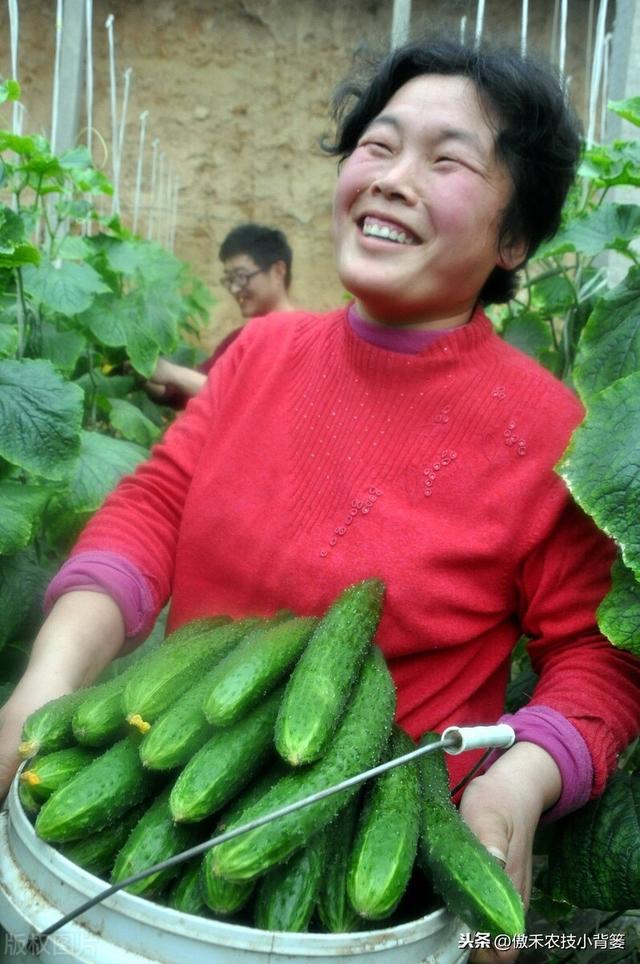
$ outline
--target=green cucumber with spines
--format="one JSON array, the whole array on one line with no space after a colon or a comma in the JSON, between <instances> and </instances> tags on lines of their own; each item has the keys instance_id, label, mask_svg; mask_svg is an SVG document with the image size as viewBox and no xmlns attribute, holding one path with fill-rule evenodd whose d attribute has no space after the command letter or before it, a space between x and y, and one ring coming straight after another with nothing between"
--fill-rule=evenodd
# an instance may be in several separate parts
<instances>
[{"instance_id":1,"label":"green cucumber with spines","mask_svg":"<svg viewBox=\"0 0 640 964\"><path fill-rule=\"evenodd\" d=\"M28 716L22 729L19 753L24 758L30 758L38 754L51 752L71 746L75 743L72 727L72 717L85 696L87 690L79 690L61 696L47 702Z\"/></svg>"},{"instance_id":2,"label":"green cucumber with spines","mask_svg":"<svg viewBox=\"0 0 640 964\"><path fill-rule=\"evenodd\" d=\"M381 613L384 585L380 579L370 579L349 587L342 592L323 617L290 676L276 726L275 739L276 749L285 761L294 766L314 762L321 758L328 746L347 704L351 690L376 631Z\"/></svg>"},{"instance_id":3,"label":"green cucumber with spines","mask_svg":"<svg viewBox=\"0 0 640 964\"><path fill-rule=\"evenodd\" d=\"M270 931L301 932L307 931L316 906L325 864L327 848L327 831L326 829L310 841L308 845L292 855L286 862L271 869L258 883L254 912L254 924L259 928Z\"/></svg>"},{"instance_id":4,"label":"green cucumber with spines","mask_svg":"<svg viewBox=\"0 0 640 964\"><path fill-rule=\"evenodd\" d=\"M202 883L202 859L198 857L188 862L169 891L166 902L168 906L175 910L197 916L206 916L208 912L204 899Z\"/></svg>"},{"instance_id":5,"label":"green cucumber with spines","mask_svg":"<svg viewBox=\"0 0 640 964\"><path fill-rule=\"evenodd\" d=\"M221 832L227 828L229 824L236 821L238 817L251 806L258 801L284 776L289 772L289 767L277 756L273 761L269 763L266 769L261 771L245 788L232 798L229 804L221 813L217 826L217 832Z\"/></svg>"},{"instance_id":6,"label":"green cucumber with spines","mask_svg":"<svg viewBox=\"0 0 640 964\"><path fill-rule=\"evenodd\" d=\"M378 920L389 916L397 906L405 892L410 880L416 857L418 843L422 802L419 772L414 762L398 766L378 776L365 790L365 801L359 820L354 844L349 860L347 890L350 903L358 915L368 920ZM412 739L398 726L394 726L388 749L388 760L411 752L416 748Z\"/></svg>"},{"instance_id":7,"label":"green cucumber with spines","mask_svg":"<svg viewBox=\"0 0 640 964\"><path fill-rule=\"evenodd\" d=\"M346 933L356 930L360 924L360 918L349 902L347 891L347 873L361 801L359 794L341 812L328 828L328 846L325 869L320 886L317 902L318 916L324 928L331 933Z\"/></svg>"},{"instance_id":8,"label":"green cucumber with spines","mask_svg":"<svg viewBox=\"0 0 640 964\"><path fill-rule=\"evenodd\" d=\"M72 717L72 727L75 738L79 743L89 746L107 746L126 734L127 725L123 717L122 706L123 692L130 679L139 672L139 665L145 664L152 654L148 653L139 660L135 660L125 669L116 676L87 690L85 697L79 704ZM227 616L217 616L197 619L185 624L164 639L160 646L180 644L207 634L214 628L230 623Z\"/></svg>"},{"instance_id":9,"label":"green cucumber with spines","mask_svg":"<svg viewBox=\"0 0 640 964\"><path fill-rule=\"evenodd\" d=\"M158 648L136 666L136 670L126 684L122 697L124 716L129 723L144 733L148 732L152 723L219 659L231 650L244 635L260 623L259 619L251 618L217 626L193 639L189 637Z\"/></svg>"},{"instance_id":10,"label":"green cucumber with spines","mask_svg":"<svg viewBox=\"0 0 640 964\"><path fill-rule=\"evenodd\" d=\"M100 830L119 819L126 812L153 793L157 786L157 777L142 767L138 751L139 739L133 734L110 747L65 785L58 790L43 804L36 821L36 834L48 842L63 842L83 838L86 834Z\"/></svg>"},{"instance_id":11,"label":"green cucumber with spines","mask_svg":"<svg viewBox=\"0 0 640 964\"><path fill-rule=\"evenodd\" d=\"M241 824L265 815L351 777L377 764L388 738L395 711L395 688L380 650L375 646L366 657L359 680L343 718L329 748L322 759L309 767L293 771L282 779L227 827L232 829ZM333 820L357 793L358 787L354 786L315 802L221 844L209 852L205 859L211 861L213 874L232 880L245 880L262 874L306 844L312 836Z\"/></svg>"},{"instance_id":12,"label":"green cucumber with spines","mask_svg":"<svg viewBox=\"0 0 640 964\"><path fill-rule=\"evenodd\" d=\"M256 882L254 880L237 882L226 881L209 873L203 860L201 871L201 886L206 906L217 916L230 917L242 910L248 903L254 891Z\"/></svg>"},{"instance_id":13,"label":"green cucumber with spines","mask_svg":"<svg viewBox=\"0 0 640 964\"><path fill-rule=\"evenodd\" d=\"M461 918L471 929L486 932L493 936L505 934L511 937L525 932L524 910L522 900L511 880L494 857L471 831L450 799L449 777L443 752L435 751L419 759L423 796L420 836L420 850L434 887L452 913ZM427 733L421 738L420 747L442 739L438 733Z\"/></svg>"},{"instance_id":14,"label":"green cucumber with spines","mask_svg":"<svg viewBox=\"0 0 640 964\"><path fill-rule=\"evenodd\" d=\"M166 788L156 798L132 830L116 859L111 876L112 883L117 883L181 852L195 845L199 838L192 828L178 826L174 823L169 807L169 796L170 788ZM179 874L181 869L179 863L147 876L125 888L130 893L146 896L159 893Z\"/></svg>"},{"instance_id":15,"label":"green cucumber with spines","mask_svg":"<svg viewBox=\"0 0 640 964\"><path fill-rule=\"evenodd\" d=\"M62 855L95 876L107 876L111 871L118 853L126 841L130 832L142 816L144 811L140 805L133 808L114 824L69 844L61 849Z\"/></svg>"},{"instance_id":16,"label":"green cucumber with spines","mask_svg":"<svg viewBox=\"0 0 640 964\"><path fill-rule=\"evenodd\" d=\"M143 764L151 769L164 770L186 765L198 750L213 736L214 728L204 716L203 706L219 664L215 664L205 675L168 707L145 735L139 748ZM227 656L222 657L223 663L239 649L247 639L260 638L263 632L268 634L272 628L291 616L287 611L280 611L274 618L264 621L256 631L250 631Z\"/></svg>"},{"instance_id":17,"label":"green cucumber with spines","mask_svg":"<svg viewBox=\"0 0 640 964\"><path fill-rule=\"evenodd\" d=\"M302 653L318 621L315 617L298 617L264 630L259 629L244 638L235 649L218 664L212 676L210 691L204 705L204 712L209 722L217 726L231 726L255 705L283 679Z\"/></svg>"},{"instance_id":18,"label":"green cucumber with spines","mask_svg":"<svg viewBox=\"0 0 640 964\"><path fill-rule=\"evenodd\" d=\"M67 783L86 766L96 758L96 752L80 747L69 747L46 754L40 754L31 760L28 767L22 770L19 777L20 781L28 785L34 798L43 804L54 792Z\"/></svg>"},{"instance_id":19,"label":"green cucumber with spines","mask_svg":"<svg viewBox=\"0 0 640 964\"><path fill-rule=\"evenodd\" d=\"M279 686L260 706L255 708L233 726L217 730L211 738L195 755L177 777L171 792L170 803L173 818L178 822L190 822L202 820L222 807L245 786L271 756L275 721L282 696L283 687Z\"/></svg>"},{"instance_id":20,"label":"green cucumber with spines","mask_svg":"<svg viewBox=\"0 0 640 964\"><path fill-rule=\"evenodd\" d=\"M26 815L33 820L41 808L42 804L34 797L30 787L19 780L18 785L18 796L22 807Z\"/></svg>"}]
</instances>

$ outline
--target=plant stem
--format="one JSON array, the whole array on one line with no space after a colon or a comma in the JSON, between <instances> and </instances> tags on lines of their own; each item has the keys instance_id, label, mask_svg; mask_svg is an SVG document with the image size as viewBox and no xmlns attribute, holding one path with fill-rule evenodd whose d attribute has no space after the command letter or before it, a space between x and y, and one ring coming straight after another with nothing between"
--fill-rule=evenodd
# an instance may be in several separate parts
<instances>
[{"instance_id":1,"label":"plant stem","mask_svg":"<svg viewBox=\"0 0 640 964\"><path fill-rule=\"evenodd\" d=\"M21 269L17 268L15 272L16 276L16 287L17 291L16 308L18 332L18 338L17 355L18 359L22 359L26 342L26 320L28 316L27 306L25 300Z\"/></svg>"}]
</instances>

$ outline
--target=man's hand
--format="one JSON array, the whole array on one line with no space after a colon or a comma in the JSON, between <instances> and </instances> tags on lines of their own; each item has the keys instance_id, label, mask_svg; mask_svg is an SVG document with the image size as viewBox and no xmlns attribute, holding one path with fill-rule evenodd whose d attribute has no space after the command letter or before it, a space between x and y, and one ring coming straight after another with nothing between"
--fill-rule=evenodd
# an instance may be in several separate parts
<instances>
[{"instance_id":1,"label":"man's hand","mask_svg":"<svg viewBox=\"0 0 640 964\"><path fill-rule=\"evenodd\" d=\"M460 806L461 815L482 843L505 864L505 869L522 897L526 908L530 899L531 887L533 839L541 814L556 802L561 792L561 776L556 763L546 751L533 743L517 743L497 760L485 774L472 780L463 794ZM518 951L482 950L473 952L470 960L475 964L509 964L517 958Z\"/></svg>"}]
</instances>

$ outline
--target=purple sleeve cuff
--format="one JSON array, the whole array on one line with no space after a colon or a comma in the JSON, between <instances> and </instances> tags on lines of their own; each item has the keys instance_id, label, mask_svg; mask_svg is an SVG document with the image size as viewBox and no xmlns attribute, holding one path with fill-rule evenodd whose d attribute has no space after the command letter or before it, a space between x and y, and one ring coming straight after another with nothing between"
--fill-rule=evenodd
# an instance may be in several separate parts
<instances>
[{"instance_id":1,"label":"purple sleeve cuff","mask_svg":"<svg viewBox=\"0 0 640 964\"><path fill-rule=\"evenodd\" d=\"M587 745L579 731L559 712L548 707L535 705L523 707L514 714L506 714L499 717L498 723L506 723L513 727L518 742L531 742L546 750L558 765L562 780L562 791L559 800L542 815L545 823L555 820L584 805L590 798L593 781L593 765ZM488 766L496 758L493 754L489 759Z\"/></svg>"},{"instance_id":2,"label":"purple sleeve cuff","mask_svg":"<svg viewBox=\"0 0 640 964\"><path fill-rule=\"evenodd\" d=\"M133 563L116 553L105 551L80 552L66 561L48 586L44 602L45 613L49 610L60 596L73 590L84 590L104 593L114 599L123 614L127 639L143 637L151 630L156 614L153 596L145 578Z\"/></svg>"}]
</instances>

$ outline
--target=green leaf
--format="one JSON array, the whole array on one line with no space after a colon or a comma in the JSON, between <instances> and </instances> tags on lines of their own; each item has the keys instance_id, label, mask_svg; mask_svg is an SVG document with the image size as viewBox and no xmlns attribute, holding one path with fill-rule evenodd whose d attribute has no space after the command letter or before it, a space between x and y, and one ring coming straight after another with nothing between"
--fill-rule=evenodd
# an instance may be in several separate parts
<instances>
[{"instance_id":1,"label":"green leaf","mask_svg":"<svg viewBox=\"0 0 640 964\"><path fill-rule=\"evenodd\" d=\"M18 346L18 333L17 328L13 325L0 323L0 358L15 356Z\"/></svg>"},{"instance_id":2,"label":"green leaf","mask_svg":"<svg viewBox=\"0 0 640 964\"><path fill-rule=\"evenodd\" d=\"M134 376L126 375L106 375L98 368L94 368L90 373L86 373L77 379L76 383L86 392L90 393L94 391L98 394L106 397L123 398L131 392L136 382Z\"/></svg>"},{"instance_id":3,"label":"green leaf","mask_svg":"<svg viewBox=\"0 0 640 964\"><path fill-rule=\"evenodd\" d=\"M525 311L508 319L503 326L502 337L510 344L538 360L545 356L546 352L553 351L554 346L549 326L539 315Z\"/></svg>"},{"instance_id":4,"label":"green leaf","mask_svg":"<svg viewBox=\"0 0 640 964\"><path fill-rule=\"evenodd\" d=\"M48 143L38 136L21 136L13 134L7 130L0 130L0 151L11 151L23 157L29 157L36 154L41 150L48 151Z\"/></svg>"},{"instance_id":5,"label":"green leaf","mask_svg":"<svg viewBox=\"0 0 640 964\"><path fill-rule=\"evenodd\" d=\"M637 126L640 126L640 96L636 96L620 101L609 101L607 105L608 109L613 111L624 119Z\"/></svg>"},{"instance_id":6,"label":"green leaf","mask_svg":"<svg viewBox=\"0 0 640 964\"><path fill-rule=\"evenodd\" d=\"M63 379L47 361L26 359L21 361L7 359L0 361L0 456L12 464L25 468L48 479L57 480L66 478L73 469L78 450L83 407L83 394L79 388Z\"/></svg>"},{"instance_id":7,"label":"green leaf","mask_svg":"<svg viewBox=\"0 0 640 964\"><path fill-rule=\"evenodd\" d=\"M87 341L84 335L79 332L68 330L60 330L51 324L43 323L41 333L41 356L49 360L59 370L69 375L74 371L79 358L87 346Z\"/></svg>"},{"instance_id":8,"label":"green leaf","mask_svg":"<svg viewBox=\"0 0 640 964\"><path fill-rule=\"evenodd\" d=\"M598 624L602 632L615 646L640 656L640 584L631 570L618 558L612 569L612 588L599 607L597 613Z\"/></svg>"},{"instance_id":9,"label":"green leaf","mask_svg":"<svg viewBox=\"0 0 640 964\"><path fill-rule=\"evenodd\" d=\"M136 242L110 238L107 244L103 245L103 250L110 268L115 272L131 276L144 266L145 251L144 246Z\"/></svg>"},{"instance_id":10,"label":"green leaf","mask_svg":"<svg viewBox=\"0 0 640 964\"><path fill-rule=\"evenodd\" d=\"M32 546L16 554L0 557L0 649L11 640L30 637L42 618L42 602L46 587L53 574L51 567L45 567L39 563Z\"/></svg>"},{"instance_id":11,"label":"green leaf","mask_svg":"<svg viewBox=\"0 0 640 964\"><path fill-rule=\"evenodd\" d=\"M135 369L147 379L153 373L160 351L167 352L171 350L177 338L177 330L169 312L153 298L144 301L139 293L131 292L122 297L111 294L98 298L81 320L87 326L98 341L110 347L126 347L127 353Z\"/></svg>"},{"instance_id":12,"label":"green leaf","mask_svg":"<svg viewBox=\"0 0 640 964\"><path fill-rule=\"evenodd\" d=\"M77 235L67 235L63 240L58 250L58 257L68 260L86 260L91 254L91 247L85 239Z\"/></svg>"},{"instance_id":13,"label":"green leaf","mask_svg":"<svg viewBox=\"0 0 640 964\"><path fill-rule=\"evenodd\" d=\"M40 522L44 508L52 492L50 487L3 481L0 484L0 504L2 508L0 515L0 554L13 553L27 546L34 538L36 529Z\"/></svg>"},{"instance_id":14,"label":"green leaf","mask_svg":"<svg viewBox=\"0 0 640 964\"><path fill-rule=\"evenodd\" d=\"M593 257L605 250L610 249L626 253L629 245L640 233L640 207L636 205L604 204L595 210L577 218L545 245L539 253L539 257L548 257L574 251Z\"/></svg>"},{"instance_id":15,"label":"green leaf","mask_svg":"<svg viewBox=\"0 0 640 964\"><path fill-rule=\"evenodd\" d=\"M640 810L640 774L630 775L619 770L613 776L601 797L590 801L583 807L557 822L549 850L550 856L548 873L545 889L553 899L567 902L582 908L595 908L608 911L622 911L636 906L640 883L640 834L638 829Z\"/></svg>"},{"instance_id":16,"label":"green leaf","mask_svg":"<svg viewBox=\"0 0 640 964\"><path fill-rule=\"evenodd\" d=\"M110 420L112 427L126 439L142 446L149 447L156 441L160 434L160 430L136 406L125 400L119 399L112 399L110 406Z\"/></svg>"},{"instance_id":17,"label":"green leaf","mask_svg":"<svg viewBox=\"0 0 640 964\"><path fill-rule=\"evenodd\" d=\"M92 159L87 146L78 146L70 150L63 152L59 157L59 162L61 167L66 170L84 169L92 166Z\"/></svg>"},{"instance_id":18,"label":"green leaf","mask_svg":"<svg viewBox=\"0 0 640 964\"><path fill-rule=\"evenodd\" d=\"M624 561L638 577L640 573L640 468L638 457L640 449L640 371L615 382L587 400L587 417L574 433L568 448L557 467L579 505L594 518L596 524L613 538L621 548Z\"/></svg>"},{"instance_id":19,"label":"green leaf","mask_svg":"<svg viewBox=\"0 0 640 964\"><path fill-rule=\"evenodd\" d=\"M11 79L7 79L0 83L0 104L4 103L7 101L14 101L19 100L21 92L19 83L15 80Z\"/></svg>"},{"instance_id":20,"label":"green leaf","mask_svg":"<svg viewBox=\"0 0 640 964\"><path fill-rule=\"evenodd\" d=\"M589 396L600 391L617 380L640 370L640 267L633 266L623 282L598 301L582 332L573 373L575 385L582 399L586 400Z\"/></svg>"},{"instance_id":21,"label":"green leaf","mask_svg":"<svg viewBox=\"0 0 640 964\"><path fill-rule=\"evenodd\" d=\"M599 187L628 186L640 186L640 143L637 139L632 141L616 141L611 144L596 145L587 151L579 167L578 173L582 177L591 180Z\"/></svg>"},{"instance_id":22,"label":"green leaf","mask_svg":"<svg viewBox=\"0 0 640 964\"><path fill-rule=\"evenodd\" d=\"M38 267L27 266L23 272L24 289L36 302L44 305L54 311L68 315L75 315L87 310L97 294L109 291L96 270L87 263L78 263L67 261L53 262L46 260Z\"/></svg>"},{"instance_id":23,"label":"green leaf","mask_svg":"<svg viewBox=\"0 0 640 964\"><path fill-rule=\"evenodd\" d=\"M110 292L96 298L88 311L83 314L80 320L101 344L112 347L122 347L127 345L129 334L134 327L144 323L144 319L140 318L139 311L139 305L135 295L126 294L122 297Z\"/></svg>"},{"instance_id":24,"label":"green leaf","mask_svg":"<svg viewBox=\"0 0 640 964\"><path fill-rule=\"evenodd\" d=\"M0 557L0 649L9 641L32 636L42 618L42 602L47 585L53 574L51 567L45 567L38 562L33 546L13 555Z\"/></svg>"},{"instance_id":25,"label":"green leaf","mask_svg":"<svg viewBox=\"0 0 640 964\"><path fill-rule=\"evenodd\" d=\"M71 480L68 494L65 498L66 506L76 511L93 512L100 506L108 493L112 490L123 475L131 473L139 463L148 457L148 451L128 441L113 438L97 432L82 431L80 456L76 464L76 470Z\"/></svg>"},{"instance_id":26,"label":"green leaf","mask_svg":"<svg viewBox=\"0 0 640 964\"><path fill-rule=\"evenodd\" d=\"M0 267L9 268L19 267L25 264L37 264L40 259L39 250L25 240L25 226L21 216L4 205L0 205Z\"/></svg>"}]
</instances>

